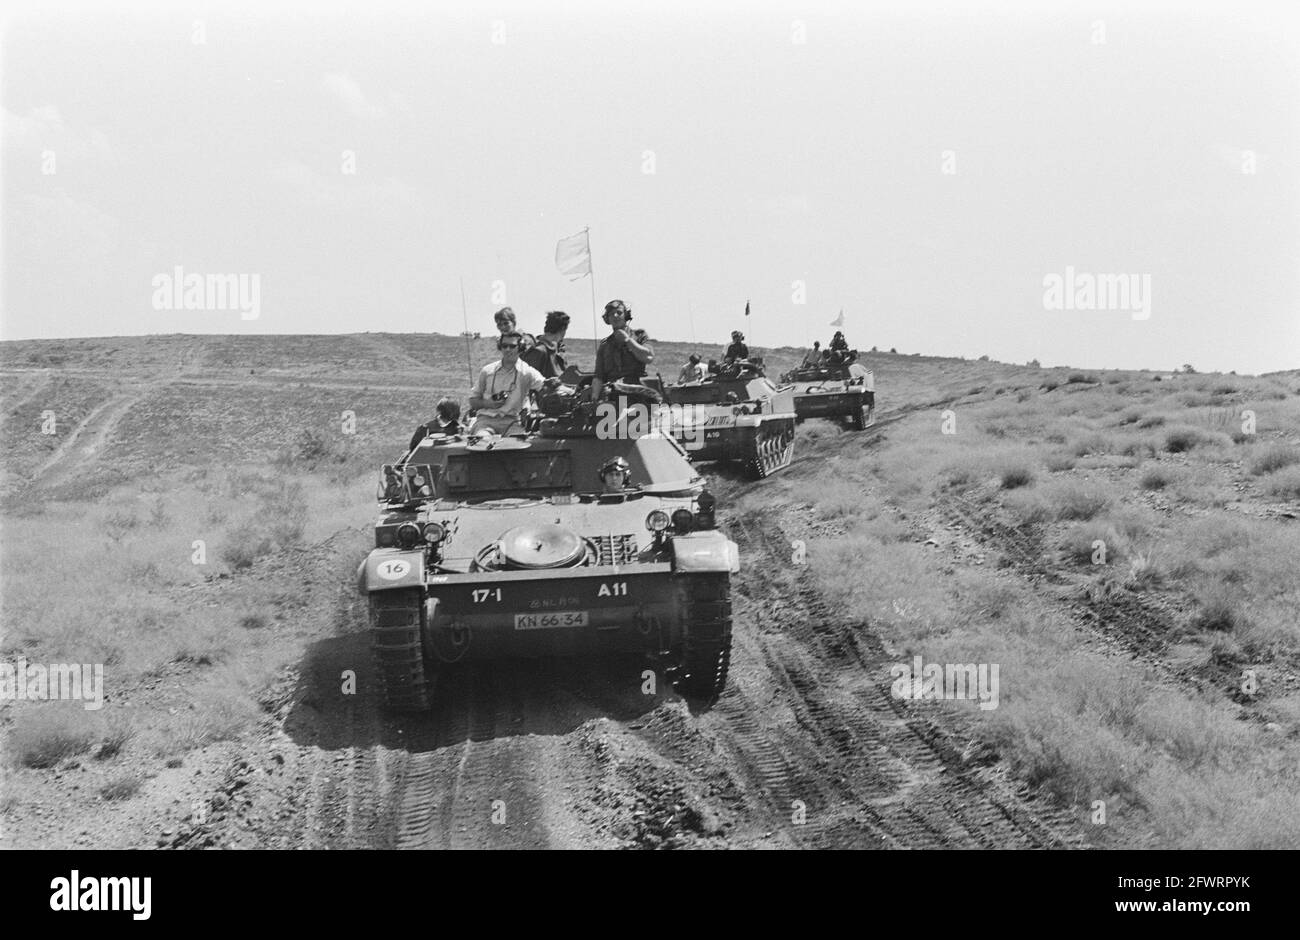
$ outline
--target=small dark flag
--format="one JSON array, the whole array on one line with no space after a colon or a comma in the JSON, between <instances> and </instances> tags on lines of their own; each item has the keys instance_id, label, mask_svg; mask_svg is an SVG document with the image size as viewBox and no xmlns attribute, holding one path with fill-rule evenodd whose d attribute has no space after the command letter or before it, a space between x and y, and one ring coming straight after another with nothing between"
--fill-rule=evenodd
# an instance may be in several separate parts
<instances>
[{"instance_id":1,"label":"small dark flag","mask_svg":"<svg viewBox=\"0 0 1300 940\"><path fill-rule=\"evenodd\" d=\"M748 301L747 301L745 309L745 315L746 317L750 316L750 305Z\"/></svg>"}]
</instances>

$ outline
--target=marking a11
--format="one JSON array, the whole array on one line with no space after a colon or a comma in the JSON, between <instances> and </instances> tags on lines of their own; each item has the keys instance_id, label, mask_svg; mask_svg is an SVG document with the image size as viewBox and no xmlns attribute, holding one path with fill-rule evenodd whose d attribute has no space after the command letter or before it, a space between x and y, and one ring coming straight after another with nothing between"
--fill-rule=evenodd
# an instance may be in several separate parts
<instances>
[{"instance_id":1,"label":"marking a11","mask_svg":"<svg viewBox=\"0 0 1300 940\"><path fill-rule=\"evenodd\" d=\"M397 559L381 562L377 568L377 572L380 577L386 580L398 580L408 575L411 569L410 563L406 560Z\"/></svg>"},{"instance_id":2,"label":"marking a11","mask_svg":"<svg viewBox=\"0 0 1300 940\"><path fill-rule=\"evenodd\" d=\"M602 597L607 596L628 596L628 591L627 582L613 582L611 583L602 583L598 592L598 596Z\"/></svg>"}]
</instances>

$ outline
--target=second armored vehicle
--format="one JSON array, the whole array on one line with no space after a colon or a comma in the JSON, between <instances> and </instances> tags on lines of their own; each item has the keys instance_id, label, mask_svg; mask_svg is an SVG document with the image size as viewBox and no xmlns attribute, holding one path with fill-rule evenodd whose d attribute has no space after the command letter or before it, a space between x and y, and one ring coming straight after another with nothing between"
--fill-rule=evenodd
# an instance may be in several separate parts
<instances>
[{"instance_id":1,"label":"second armored vehicle","mask_svg":"<svg viewBox=\"0 0 1300 940\"><path fill-rule=\"evenodd\" d=\"M792 390L787 387L777 388L764 374L761 360L743 361L728 363L719 372L709 374L703 381L671 386L666 390L672 422L672 432L695 461L738 461L752 478L763 478L789 465L793 456L796 415Z\"/></svg>"},{"instance_id":2,"label":"second armored vehicle","mask_svg":"<svg viewBox=\"0 0 1300 940\"><path fill-rule=\"evenodd\" d=\"M794 408L800 421L809 418L847 419L852 429L863 430L874 422L875 396L873 372L857 362L855 355L850 361L797 368L781 376L782 382L793 385Z\"/></svg>"}]
</instances>

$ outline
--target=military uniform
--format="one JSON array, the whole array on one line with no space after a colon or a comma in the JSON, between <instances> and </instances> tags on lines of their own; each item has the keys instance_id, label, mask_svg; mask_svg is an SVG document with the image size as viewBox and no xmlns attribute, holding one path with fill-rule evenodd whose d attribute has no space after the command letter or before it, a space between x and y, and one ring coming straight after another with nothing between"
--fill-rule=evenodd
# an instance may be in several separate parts
<instances>
[{"instance_id":1,"label":"military uniform","mask_svg":"<svg viewBox=\"0 0 1300 940\"><path fill-rule=\"evenodd\" d=\"M567 367L565 359L560 353L558 346L554 344L543 335L539 338L534 346L520 356L523 361L534 368L546 379L559 377Z\"/></svg>"},{"instance_id":2,"label":"military uniform","mask_svg":"<svg viewBox=\"0 0 1300 940\"><path fill-rule=\"evenodd\" d=\"M616 345L611 335L602 340L597 349L595 364L595 376L603 384L618 381L638 383L646 373L646 365L638 360L626 344Z\"/></svg>"}]
</instances>

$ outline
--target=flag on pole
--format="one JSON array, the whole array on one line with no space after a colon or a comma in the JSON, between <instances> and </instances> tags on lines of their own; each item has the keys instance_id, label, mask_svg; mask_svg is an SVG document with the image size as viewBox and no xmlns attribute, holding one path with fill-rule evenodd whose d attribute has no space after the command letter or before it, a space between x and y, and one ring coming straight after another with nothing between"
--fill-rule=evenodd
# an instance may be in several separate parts
<instances>
[{"instance_id":1,"label":"flag on pole","mask_svg":"<svg viewBox=\"0 0 1300 940\"><path fill-rule=\"evenodd\" d=\"M556 264L560 273L574 280L592 274L590 249L588 232L585 228L582 232L560 240L557 244L556 253Z\"/></svg>"},{"instance_id":2,"label":"flag on pole","mask_svg":"<svg viewBox=\"0 0 1300 940\"><path fill-rule=\"evenodd\" d=\"M837 318L828 325L835 327L839 327L844 325L844 317L843 310L842 307Z\"/></svg>"},{"instance_id":3,"label":"flag on pole","mask_svg":"<svg viewBox=\"0 0 1300 940\"><path fill-rule=\"evenodd\" d=\"M745 316L748 317L750 316L750 303L747 301L745 309Z\"/></svg>"}]
</instances>

